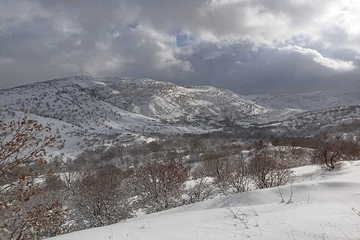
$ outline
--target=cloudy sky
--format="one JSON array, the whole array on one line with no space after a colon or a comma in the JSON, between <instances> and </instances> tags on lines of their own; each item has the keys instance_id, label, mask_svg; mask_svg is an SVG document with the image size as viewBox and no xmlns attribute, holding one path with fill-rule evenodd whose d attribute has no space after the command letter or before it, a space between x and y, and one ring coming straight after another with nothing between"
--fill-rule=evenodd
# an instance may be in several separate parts
<instances>
[{"instance_id":1,"label":"cloudy sky","mask_svg":"<svg viewBox=\"0 0 360 240\"><path fill-rule=\"evenodd\" d=\"M96 77L116 76L133 77L147 77L174 82L183 85L212 85L233 90L243 94L294 92L360 87L360 0L354 0L101 0L0 0L0 88L4 88L61 77L61 72L66 76L81 75L81 68L84 74Z\"/></svg>"}]
</instances>

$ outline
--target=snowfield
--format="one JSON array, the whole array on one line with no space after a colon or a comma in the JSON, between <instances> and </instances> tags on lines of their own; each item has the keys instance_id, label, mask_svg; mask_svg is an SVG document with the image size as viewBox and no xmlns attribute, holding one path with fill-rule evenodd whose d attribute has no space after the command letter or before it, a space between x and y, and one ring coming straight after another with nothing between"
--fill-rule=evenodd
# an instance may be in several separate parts
<instances>
[{"instance_id":1,"label":"snowfield","mask_svg":"<svg viewBox=\"0 0 360 240\"><path fill-rule=\"evenodd\" d=\"M332 172L323 172L316 166L307 166L293 169L296 177L293 184L285 186L231 195L177 208L162 212L138 217L109 226L80 231L52 238L54 240L120 240L124 239L135 240L145 239L150 240L193 240L259 239L360 239L360 160L351 162L345 162L341 170ZM291 189L293 196L290 202Z\"/></svg>"}]
</instances>

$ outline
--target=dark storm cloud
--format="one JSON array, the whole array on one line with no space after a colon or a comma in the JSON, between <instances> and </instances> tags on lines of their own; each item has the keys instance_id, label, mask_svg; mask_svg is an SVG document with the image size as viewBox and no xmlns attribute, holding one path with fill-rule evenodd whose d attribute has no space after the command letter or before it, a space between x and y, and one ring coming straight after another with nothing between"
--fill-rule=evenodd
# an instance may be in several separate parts
<instances>
[{"instance_id":1,"label":"dark storm cloud","mask_svg":"<svg viewBox=\"0 0 360 240\"><path fill-rule=\"evenodd\" d=\"M341 61L330 58L326 58L317 52L311 49L296 47L286 47L275 49L274 48L262 47L254 50L253 46L246 44L235 44L225 47L220 50L213 44L209 44L204 48L206 53L210 52L215 55L205 58L199 55L193 55L188 58L195 70L183 79L184 84L201 84L205 83L201 79L206 79L206 83L214 86L226 88L245 94L262 93L267 92L271 93L312 91L319 90L330 90L336 87L343 89L352 86L359 86L359 69L352 63L345 61Z\"/></svg>"},{"instance_id":2,"label":"dark storm cloud","mask_svg":"<svg viewBox=\"0 0 360 240\"><path fill-rule=\"evenodd\" d=\"M78 75L83 70L85 74L102 77L107 76L151 77L155 79L171 81L181 84L213 85L245 93L308 91L333 88L357 86L359 81L360 43L360 18L357 13L360 9L360 4L353 0L306 1L300 0L196 0L171 1L167 0L118 0L96 1L66 0L10 1L6 0L0 3L0 88L4 88L59 77L62 71L65 76Z\"/></svg>"}]
</instances>

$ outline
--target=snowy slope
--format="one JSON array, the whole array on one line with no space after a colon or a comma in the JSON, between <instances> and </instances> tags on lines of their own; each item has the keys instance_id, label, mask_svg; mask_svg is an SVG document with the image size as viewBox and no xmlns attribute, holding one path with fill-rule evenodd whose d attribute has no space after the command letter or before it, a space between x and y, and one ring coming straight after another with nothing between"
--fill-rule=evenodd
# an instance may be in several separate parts
<instances>
[{"instance_id":1,"label":"snowy slope","mask_svg":"<svg viewBox=\"0 0 360 240\"><path fill-rule=\"evenodd\" d=\"M114 239L138 239L155 240L164 239L189 240L193 239L220 240L225 239L322 239L360 239L360 161L346 163L341 171L323 173L315 166L307 166L294 169L296 176L295 182L292 187L293 191L293 197L291 203L286 204L289 199L291 186L279 187L286 203L280 203L281 199L279 189L275 188L254 191L215 199L133 219L109 226L81 231L53 238L55 240L68 240L72 239L85 240ZM232 210L238 217L245 220L245 225L231 213Z\"/></svg>"},{"instance_id":2,"label":"snowy slope","mask_svg":"<svg viewBox=\"0 0 360 240\"><path fill-rule=\"evenodd\" d=\"M331 108L323 110L303 112L289 117L284 120L282 120L274 124L283 129L292 132L301 132L304 134L314 134L318 131L333 127L339 131L345 130L338 127L345 127L349 124L358 125L360 118L360 105L355 105L353 106L347 106Z\"/></svg>"},{"instance_id":3,"label":"snowy slope","mask_svg":"<svg viewBox=\"0 0 360 240\"><path fill-rule=\"evenodd\" d=\"M98 87L94 88L97 94L110 103L121 108L150 117L179 122L189 122L197 124L203 122L209 123L209 119L214 122L223 120L226 118L233 120L237 120L264 113L269 110L244 99L242 96L227 90L223 90L208 86L194 87L183 87L167 82L160 82L149 79L107 78L100 80L104 87L102 89Z\"/></svg>"},{"instance_id":4,"label":"snowy slope","mask_svg":"<svg viewBox=\"0 0 360 240\"><path fill-rule=\"evenodd\" d=\"M139 132L138 126L146 125L150 122L160 122L160 120L184 124L188 123L199 126L203 123L217 123L226 119L235 120L243 120L249 117L267 112L269 110L244 99L239 95L227 90L222 90L212 87L182 87L166 82L159 82L149 79L108 78L104 79L99 79L83 76L78 76L37 83L0 91L0 99L1 103L15 110L22 110L24 103L24 108L29 109L37 115L66 121L77 126L106 129L110 127L118 129L128 129ZM131 117L131 122L125 117Z\"/></svg>"},{"instance_id":5,"label":"snowy slope","mask_svg":"<svg viewBox=\"0 0 360 240\"><path fill-rule=\"evenodd\" d=\"M257 116L257 123L263 123L275 121L282 121L289 118L290 122L299 117L301 123L301 118L310 112L309 116L314 113L318 116L322 114L327 110L333 111L333 109L340 109L341 112L343 108L350 108L354 106L360 105L360 91L356 89L352 90L346 91L321 91L305 93L296 93L292 94L288 93L282 94L263 94L244 96L243 97L256 103L270 110L266 113ZM333 117L338 119L342 117L342 116Z\"/></svg>"},{"instance_id":6,"label":"snowy slope","mask_svg":"<svg viewBox=\"0 0 360 240\"><path fill-rule=\"evenodd\" d=\"M31 84L0 91L0 103L13 111L19 112L28 109L43 122L51 122L54 130L65 138L72 141L66 141L64 150L72 152L76 149L80 149L121 142L130 142L140 138L156 134L174 135L188 133L193 134L204 133L219 129L225 124L224 120L231 121L251 121L252 117L268 111L269 110L244 99L239 95L227 90L222 90L212 87L182 87L166 82L160 82L144 78L135 79L123 78L110 78L100 79L84 76L76 76Z\"/></svg>"},{"instance_id":7,"label":"snowy slope","mask_svg":"<svg viewBox=\"0 0 360 240\"><path fill-rule=\"evenodd\" d=\"M30 114L29 118L37 121L44 126L48 125L51 127L51 131L48 133L44 133L40 136L51 135L56 136L61 135L61 137L57 139L57 147L63 145L62 153L69 155L73 155L72 153L80 152L83 146L83 138L91 135L85 133L83 129L63 121L49 118L44 118L34 114ZM24 113L19 111L13 111L15 112L10 111L3 114L2 120L6 122L16 119L20 119L24 117ZM47 150L49 154L59 155L59 149L57 148L52 148Z\"/></svg>"},{"instance_id":8,"label":"snowy slope","mask_svg":"<svg viewBox=\"0 0 360 240\"><path fill-rule=\"evenodd\" d=\"M54 80L17 87L0 91L0 104L13 111L7 114L6 119L17 117L24 109L32 110L33 118L37 119L43 123L51 123L52 128L66 140L64 151L73 152L88 147L92 147L119 142L129 142L147 136L154 134L167 134L202 133L213 131L214 128L199 124L172 123L167 123L158 118L149 117L135 112L131 112L125 109L120 105L113 105L108 99L115 101L114 95L125 96L125 92L136 97L129 89L124 90L121 94L116 90L106 85L110 80L103 81L89 77L80 76L76 77ZM113 86L118 80L110 81Z\"/></svg>"},{"instance_id":9,"label":"snowy slope","mask_svg":"<svg viewBox=\"0 0 360 240\"><path fill-rule=\"evenodd\" d=\"M256 116L256 122L263 126L276 126L277 131L283 132L285 131L289 133L294 132L301 132L307 135L311 133L316 135L316 131L320 131L325 128L332 127L338 127L339 125L352 123L360 119L359 109L360 103L360 90L355 89L347 91L322 91L306 93L288 94L267 94L244 96L245 98L265 107L270 110L266 113Z\"/></svg>"},{"instance_id":10,"label":"snowy slope","mask_svg":"<svg viewBox=\"0 0 360 240\"><path fill-rule=\"evenodd\" d=\"M335 107L355 105L359 105L360 101L360 90L356 90L342 91L321 91L306 93L300 93L292 94L288 93L284 94L265 94L245 96L245 98L254 102L262 106L272 109L286 109L284 108L296 109L304 111L309 111L318 110Z\"/></svg>"}]
</instances>

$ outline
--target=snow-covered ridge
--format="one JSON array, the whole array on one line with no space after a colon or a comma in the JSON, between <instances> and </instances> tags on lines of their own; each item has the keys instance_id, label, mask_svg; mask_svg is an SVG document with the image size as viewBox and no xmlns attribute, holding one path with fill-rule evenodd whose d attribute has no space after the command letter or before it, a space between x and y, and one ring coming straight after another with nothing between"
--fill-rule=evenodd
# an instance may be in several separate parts
<instances>
[{"instance_id":1,"label":"snow-covered ridge","mask_svg":"<svg viewBox=\"0 0 360 240\"><path fill-rule=\"evenodd\" d=\"M197 86L183 87L167 82L161 82L146 78L96 78L85 76L76 76L31 84L0 91L0 103L16 111L30 109L35 115L48 119L53 119L67 124L56 126L61 135L74 131L70 128L78 127L76 135L81 139L87 138L88 146L92 145L93 138L101 135L102 140L96 140L97 144L104 144L104 137L110 137L112 142L117 140L117 136L122 135L121 139L132 140L127 136L161 134L203 133L215 130L227 125L237 124L245 127L260 126L274 126L281 131L300 131L318 129L322 127L351 121L360 117L357 105L360 101L360 92L354 91L344 92L340 91L294 94L243 96L231 91L208 86Z\"/></svg>"},{"instance_id":2,"label":"snow-covered ridge","mask_svg":"<svg viewBox=\"0 0 360 240\"><path fill-rule=\"evenodd\" d=\"M135 138L157 134L165 134L204 133L221 128L222 121L227 120L236 121L240 119L244 121L252 117L268 111L268 109L259 106L235 93L211 87L183 87L167 82L160 82L145 78L132 79L128 78L108 78L100 79L83 76L58 79L26 85L0 91L0 103L13 111L21 112L25 109L31 110L34 116L41 117L42 122L52 122L56 132L66 138L78 139L73 143L80 147L84 145L88 147L121 141L131 141ZM66 144L65 148L74 147Z\"/></svg>"},{"instance_id":3,"label":"snow-covered ridge","mask_svg":"<svg viewBox=\"0 0 360 240\"><path fill-rule=\"evenodd\" d=\"M0 99L3 104L18 110L23 105L37 114L44 117L63 118L68 122L77 125L94 125L93 119L87 119L82 115L86 111L92 115L103 116L112 115L112 119L129 113L122 111L127 111L147 117L176 122L192 122L196 124L211 120L215 122L226 119L235 120L243 119L250 116L264 113L269 110L243 98L239 95L227 90L221 90L214 87L194 87L188 88L165 82L160 82L144 78L133 79L125 78L112 78L98 79L91 77L79 76L69 78L59 79L27 85L0 91ZM102 118L94 120L98 123Z\"/></svg>"},{"instance_id":4,"label":"snow-covered ridge","mask_svg":"<svg viewBox=\"0 0 360 240\"><path fill-rule=\"evenodd\" d=\"M288 94L265 94L245 96L243 97L269 109L269 112L258 116L257 119L257 123L267 125L268 123L275 124L280 128L284 128L290 131L296 131L300 132L306 130L311 130L314 134L315 131L325 127L334 126L352 122L360 119L359 109L360 101L360 90L355 89L347 91L321 91L305 93Z\"/></svg>"},{"instance_id":5,"label":"snow-covered ridge","mask_svg":"<svg viewBox=\"0 0 360 240\"><path fill-rule=\"evenodd\" d=\"M293 115L287 118L276 123L284 129L294 132L301 132L308 135L315 134L319 130L333 127L339 131L342 131L345 126L351 126L355 129L359 125L360 117L360 105L354 105L352 106L346 106L330 108L322 110L313 111L309 111Z\"/></svg>"},{"instance_id":6,"label":"snow-covered ridge","mask_svg":"<svg viewBox=\"0 0 360 240\"><path fill-rule=\"evenodd\" d=\"M104 95L109 93L104 90L104 93L99 92L106 100L116 106L119 106L127 110L145 115L146 116L175 121L202 122L207 119L211 119L215 121L220 121L226 118L233 120L243 119L253 115L262 114L269 110L252 102L233 92L227 90L223 90L208 86L194 87L183 87L167 82L159 82L149 79L144 79L106 78L103 82L108 87L114 90L108 98Z\"/></svg>"},{"instance_id":7,"label":"snow-covered ridge","mask_svg":"<svg viewBox=\"0 0 360 240\"><path fill-rule=\"evenodd\" d=\"M245 96L245 98L251 100L260 105L266 107L273 109L282 109L286 108L297 109L305 111L310 111L326 109L328 108L355 105L360 105L360 90L356 89L352 90L344 91L321 91L305 93L296 93L292 94L288 93L282 94L264 94Z\"/></svg>"}]
</instances>

